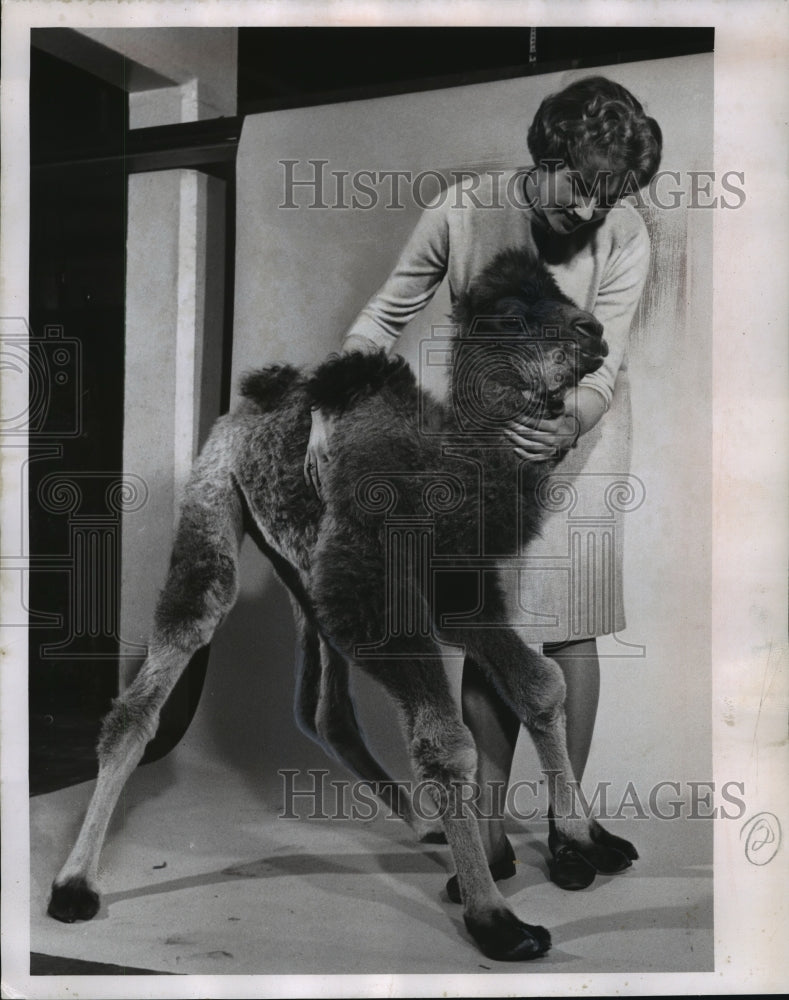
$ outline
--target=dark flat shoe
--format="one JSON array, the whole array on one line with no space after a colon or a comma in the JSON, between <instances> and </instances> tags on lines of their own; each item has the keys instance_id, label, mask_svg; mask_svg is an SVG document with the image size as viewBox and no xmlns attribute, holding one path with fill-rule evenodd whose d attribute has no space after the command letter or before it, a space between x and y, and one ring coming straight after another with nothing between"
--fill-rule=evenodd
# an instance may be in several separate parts
<instances>
[{"instance_id":1,"label":"dark flat shoe","mask_svg":"<svg viewBox=\"0 0 789 1000\"><path fill-rule=\"evenodd\" d=\"M514 851L509 840L505 838L506 845L504 858L491 864L489 868L494 881L501 881L512 877L516 874L515 859ZM457 875L453 875L446 884L446 891L451 902L458 903L462 902Z\"/></svg>"},{"instance_id":2,"label":"dark flat shoe","mask_svg":"<svg viewBox=\"0 0 789 1000\"><path fill-rule=\"evenodd\" d=\"M560 844L554 849L548 863L549 874L552 882L562 889L569 891L578 891L589 887L594 880L596 873L595 869L583 856L570 846L565 844Z\"/></svg>"}]
</instances>

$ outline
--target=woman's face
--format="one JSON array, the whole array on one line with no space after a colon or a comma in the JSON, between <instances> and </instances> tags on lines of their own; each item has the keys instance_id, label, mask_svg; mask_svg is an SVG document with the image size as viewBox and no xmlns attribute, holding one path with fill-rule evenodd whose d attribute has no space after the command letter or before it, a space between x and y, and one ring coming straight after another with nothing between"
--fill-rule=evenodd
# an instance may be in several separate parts
<instances>
[{"instance_id":1,"label":"woman's face","mask_svg":"<svg viewBox=\"0 0 789 1000\"><path fill-rule=\"evenodd\" d=\"M585 185L577 172L565 164L549 167L541 166L529 176L531 190L527 189L527 194L539 221L559 235L566 235L588 225L601 222L611 207L602 203L600 191L605 191L605 184L598 187Z\"/></svg>"}]
</instances>

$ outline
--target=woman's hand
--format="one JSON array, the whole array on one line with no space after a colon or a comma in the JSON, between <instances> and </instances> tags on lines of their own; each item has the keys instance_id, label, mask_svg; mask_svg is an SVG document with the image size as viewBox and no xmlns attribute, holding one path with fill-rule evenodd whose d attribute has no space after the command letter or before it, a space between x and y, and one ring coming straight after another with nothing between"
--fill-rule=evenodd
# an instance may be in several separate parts
<instances>
[{"instance_id":1,"label":"woman's hand","mask_svg":"<svg viewBox=\"0 0 789 1000\"><path fill-rule=\"evenodd\" d=\"M333 419L317 408L311 411L312 423L303 470L306 484L313 488L318 497L322 499L322 482L331 459L329 443L333 427ZM380 350L379 345L362 335L350 333L346 337L341 349L341 355L354 351L362 351L366 353L372 353Z\"/></svg>"},{"instance_id":2,"label":"woman's hand","mask_svg":"<svg viewBox=\"0 0 789 1000\"><path fill-rule=\"evenodd\" d=\"M581 430L580 420L573 414L565 413L556 418L539 420L523 417L510 421L505 433L514 444L514 450L517 456L528 461L539 462L548 461L556 457L559 453L575 446Z\"/></svg>"},{"instance_id":3,"label":"woman's hand","mask_svg":"<svg viewBox=\"0 0 789 1000\"><path fill-rule=\"evenodd\" d=\"M318 497L322 499L322 480L325 474L326 468L331 459L329 447L329 441L331 430L331 420L318 409L312 409L312 423L304 466L304 477L308 486L312 486Z\"/></svg>"}]
</instances>

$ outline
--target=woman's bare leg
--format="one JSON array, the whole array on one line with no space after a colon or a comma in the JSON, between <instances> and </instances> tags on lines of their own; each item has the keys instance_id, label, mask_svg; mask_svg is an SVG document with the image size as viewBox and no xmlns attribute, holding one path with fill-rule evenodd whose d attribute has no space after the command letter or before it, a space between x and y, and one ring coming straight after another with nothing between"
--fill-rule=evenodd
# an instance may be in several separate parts
<instances>
[{"instance_id":1,"label":"woman's bare leg","mask_svg":"<svg viewBox=\"0 0 789 1000\"><path fill-rule=\"evenodd\" d=\"M600 667L596 641L592 638L563 644L545 644L542 651L558 664L564 675L566 686L565 706L567 749L576 780L581 781L585 771L591 746L599 701L600 685ZM576 890L585 888L593 882L596 873L584 858L564 844L556 829L553 817L549 812L549 846L552 856L549 862L549 870L552 881L563 889ZM593 820L592 827L593 840L621 852L629 863L638 857L637 851L629 842L611 834Z\"/></svg>"},{"instance_id":2,"label":"woman's bare leg","mask_svg":"<svg viewBox=\"0 0 789 1000\"><path fill-rule=\"evenodd\" d=\"M560 644L544 644L543 652L557 663L563 672L566 684L565 709L568 755L577 781L581 781L587 764L598 708L600 685L600 668L596 640L592 638L575 642Z\"/></svg>"}]
</instances>

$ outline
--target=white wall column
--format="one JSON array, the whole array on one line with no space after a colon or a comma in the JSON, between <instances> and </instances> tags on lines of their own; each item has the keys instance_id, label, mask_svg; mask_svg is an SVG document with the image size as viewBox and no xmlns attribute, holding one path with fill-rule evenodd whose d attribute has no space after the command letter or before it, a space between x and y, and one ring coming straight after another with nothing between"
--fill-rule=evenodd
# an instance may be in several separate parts
<instances>
[{"instance_id":1,"label":"white wall column","mask_svg":"<svg viewBox=\"0 0 789 1000\"><path fill-rule=\"evenodd\" d=\"M120 633L127 642L147 642L156 597L166 574L180 497L204 432L218 413L222 324L221 295L217 294L224 267L224 182L190 169L134 175L129 180L127 259L125 406L123 473L141 477L148 487L148 500L141 509L123 515ZM137 669L140 659L123 657L121 673L122 684Z\"/></svg>"}]
</instances>

